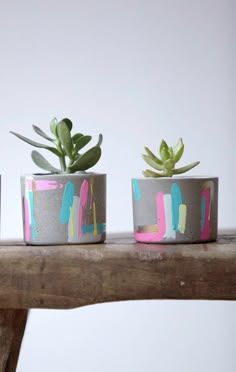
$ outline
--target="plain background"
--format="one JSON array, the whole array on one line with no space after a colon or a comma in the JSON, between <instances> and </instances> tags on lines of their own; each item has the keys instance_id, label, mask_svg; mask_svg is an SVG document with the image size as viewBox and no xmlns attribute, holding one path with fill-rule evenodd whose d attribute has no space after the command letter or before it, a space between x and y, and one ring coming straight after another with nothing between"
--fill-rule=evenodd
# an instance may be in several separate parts
<instances>
[{"instance_id":1,"label":"plain background","mask_svg":"<svg viewBox=\"0 0 236 372\"><path fill-rule=\"evenodd\" d=\"M93 135L95 142L100 131L104 136L102 160L93 170L108 173L107 214L107 232L132 231L131 176L140 176L145 166L140 156L146 144L155 152L162 137L172 144L181 136L186 144L185 163L200 160L201 164L191 174L218 175L220 179L219 210L219 228L235 228L235 122L235 0L54 0L41 1L29 0L0 0L0 146L2 185L2 239L22 237L22 230L19 176L37 171L30 159L31 148L8 133L13 130L35 139L30 125L35 124L46 130L51 119L55 116L60 119L66 116L72 119L76 130ZM214 372L236 372L235 318L236 304L227 302L181 301L143 301L98 305L69 311L31 310L17 372L121 372Z\"/></svg>"}]
</instances>

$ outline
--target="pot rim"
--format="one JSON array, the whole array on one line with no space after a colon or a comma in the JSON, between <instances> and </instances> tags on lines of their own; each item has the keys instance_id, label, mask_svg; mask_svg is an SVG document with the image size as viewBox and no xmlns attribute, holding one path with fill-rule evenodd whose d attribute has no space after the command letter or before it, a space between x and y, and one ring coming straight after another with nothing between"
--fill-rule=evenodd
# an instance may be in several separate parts
<instances>
[{"instance_id":1,"label":"pot rim","mask_svg":"<svg viewBox=\"0 0 236 372\"><path fill-rule=\"evenodd\" d=\"M188 181L193 180L219 180L219 177L217 176L204 175L188 176L180 176L176 175L172 177L133 177L132 176L132 180L144 180L146 181L151 180L162 181L169 180L167 181L184 180Z\"/></svg>"},{"instance_id":2,"label":"pot rim","mask_svg":"<svg viewBox=\"0 0 236 372\"><path fill-rule=\"evenodd\" d=\"M37 173L31 173L23 174L20 176L21 178L32 177L36 178L39 177L52 177L52 176L57 178L62 177L78 177L97 176L106 176L106 173L88 172L81 173L77 172L75 173Z\"/></svg>"}]
</instances>

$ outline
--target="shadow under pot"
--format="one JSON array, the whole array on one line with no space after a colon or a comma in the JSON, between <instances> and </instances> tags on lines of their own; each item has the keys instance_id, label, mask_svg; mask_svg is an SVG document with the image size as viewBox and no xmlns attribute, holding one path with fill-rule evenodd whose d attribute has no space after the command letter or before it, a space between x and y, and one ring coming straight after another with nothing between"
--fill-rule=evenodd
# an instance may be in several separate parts
<instances>
[{"instance_id":1,"label":"shadow under pot","mask_svg":"<svg viewBox=\"0 0 236 372\"><path fill-rule=\"evenodd\" d=\"M46 174L25 175L21 177L22 204L23 218L24 239L27 244L34 245L78 244L93 243L103 242L106 238L106 175L94 173L75 174L58 175Z\"/></svg>"},{"instance_id":2,"label":"shadow under pot","mask_svg":"<svg viewBox=\"0 0 236 372\"><path fill-rule=\"evenodd\" d=\"M189 243L214 241L217 239L218 219L218 177L174 177L172 178L132 178L132 185L133 220L134 226L134 237L136 241L147 243Z\"/></svg>"}]
</instances>

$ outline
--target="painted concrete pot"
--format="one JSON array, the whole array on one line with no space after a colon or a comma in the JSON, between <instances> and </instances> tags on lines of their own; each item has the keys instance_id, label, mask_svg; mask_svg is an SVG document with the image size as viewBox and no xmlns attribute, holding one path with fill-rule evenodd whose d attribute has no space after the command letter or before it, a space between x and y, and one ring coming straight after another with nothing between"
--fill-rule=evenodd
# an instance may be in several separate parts
<instances>
[{"instance_id":1,"label":"painted concrete pot","mask_svg":"<svg viewBox=\"0 0 236 372\"><path fill-rule=\"evenodd\" d=\"M87 173L83 174L78 174L51 175L42 174L36 175L25 175L21 177L21 182L23 214L24 239L27 244L36 245L75 244L94 243L103 242L106 237L106 174Z\"/></svg>"},{"instance_id":2,"label":"painted concrete pot","mask_svg":"<svg viewBox=\"0 0 236 372\"><path fill-rule=\"evenodd\" d=\"M186 243L214 241L217 237L218 209L218 177L174 177L172 178L132 178L132 185L133 216L134 222L134 236L136 241L148 243Z\"/></svg>"}]
</instances>

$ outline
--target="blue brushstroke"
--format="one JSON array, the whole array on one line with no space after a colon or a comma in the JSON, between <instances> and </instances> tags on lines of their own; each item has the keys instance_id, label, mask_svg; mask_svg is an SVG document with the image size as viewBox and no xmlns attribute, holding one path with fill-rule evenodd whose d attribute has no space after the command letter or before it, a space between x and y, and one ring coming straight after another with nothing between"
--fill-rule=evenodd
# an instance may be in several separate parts
<instances>
[{"instance_id":1,"label":"blue brushstroke","mask_svg":"<svg viewBox=\"0 0 236 372\"><path fill-rule=\"evenodd\" d=\"M171 191L172 207L172 224L173 230L177 231L178 230L179 216L179 207L182 203L182 195L180 187L175 183L173 183L171 187Z\"/></svg>"},{"instance_id":2,"label":"blue brushstroke","mask_svg":"<svg viewBox=\"0 0 236 372\"><path fill-rule=\"evenodd\" d=\"M60 221L62 224L66 224L69 220L70 216L70 208L71 208L73 204L74 192L74 184L70 181L65 184L62 200L62 202L60 214Z\"/></svg>"},{"instance_id":3,"label":"blue brushstroke","mask_svg":"<svg viewBox=\"0 0 236 372\"><path fill-rule=\"evenodd\" d=\"M140 199L140 191L137 179L133 179L132 181L134 194L136 202L137 201L141 200Z\"/></svg>"},{"instance_id":4,"label":"blue brushstroke","mask_svg":"<svg viewBox=\"0 0 236 372\"><path fill-rule=\"evenodd\" d=\"M205 208L205 198L203 197L201 197L201 217L200 222L201 230L203 229L204 225Z\"/></svg>"},{"instance_id":5,"label":"blue brushstroke","mask_svg":"<svg viewBox=\"0 0 236 372\"><path fill-rule=\"evenodd\" d=\"M85 225L81 227L82 233L93 233L94 231L94 225L92 224L90 225ZM102 223L98 223L97 226L97 231L100 235L101 234L106 231L106 224Z\"/></svg>"},{"instance_id":6,"label":"blue brushstroke","mask_svg":"<svg viewBox=\"0 0 236 372\"><path fill-rule=\"evenodd\" d=\"M32 240L36 240L37 234L36 228L36 224L34 216L34 206L33 193L32 191L28 191L29 201L29 208L31 224L31 238Z\"/></svg>"}]
</instances>

